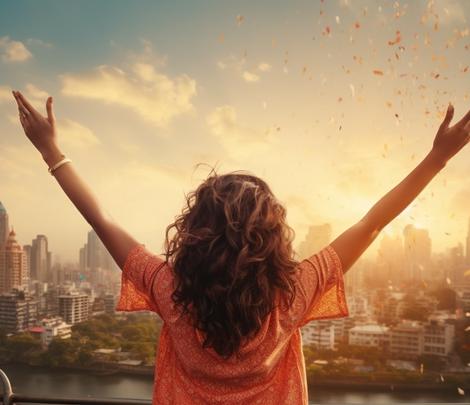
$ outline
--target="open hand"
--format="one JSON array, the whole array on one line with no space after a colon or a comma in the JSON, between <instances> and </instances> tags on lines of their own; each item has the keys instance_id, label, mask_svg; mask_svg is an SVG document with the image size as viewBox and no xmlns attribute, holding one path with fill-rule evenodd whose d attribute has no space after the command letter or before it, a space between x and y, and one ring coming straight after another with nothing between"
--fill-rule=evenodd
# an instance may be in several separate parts
<instances>
[{"instance_id":1,"label":"open hand","mask_svg":"<svg viewBox=\"0 0 470 405\"><path fill-rule=\"evenodd\" d=\"M48 97L46 103L47 117L45 117L34 108L19 91L11 91L17 102L20 121L26 135L36 148L43 156L47 155L50 150L57 146L57 138L55 118L52 108L52 97Z\"/></svg>"},{"instance_id":2,"label":"open hand","mask_svg":"<svg viewBox=\"0 0 470 405\"><path fill-rule=\"evenodd\" d=\"M446 115L435 137L433 144L432 152L440 158L445 163L467 144L470 140L470 111L458 122L450 128L449 125L453 117L454 111L453 105L449 104Z\"/></svg>"}]
</instances>

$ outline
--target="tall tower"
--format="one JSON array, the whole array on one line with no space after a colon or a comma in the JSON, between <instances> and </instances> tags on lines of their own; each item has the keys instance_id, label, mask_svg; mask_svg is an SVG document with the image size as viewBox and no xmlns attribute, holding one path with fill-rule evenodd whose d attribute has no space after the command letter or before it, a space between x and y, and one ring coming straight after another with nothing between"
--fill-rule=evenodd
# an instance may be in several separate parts
<instances>
[{"instance_id":1,"label":"tall tower","mask_svg":"<svg viewBox=\"0 0 470 405\"><path fill-rule=\"evenodd\" d=\"M48 281L51 265L51 255L48 249L48 241L46 235L39 234L32 242L30 262L31 268L31 278L42 282L46 282Z\"/></svg>"},{"instance_id":2,"label":"tall tower","mask_svg":"<svg viewBox=\"0 0 470 405\"><path fill-rule=\"evenodd\" d=\"M414 227L412 224L407 224L403 230L404 238L405 268L407 272L407 276L413 280L418 281L422 281L423 279L424 272L430 263L431 255L431 240L427 230Z\"/></svg>"},{"instance_id":3,"label":"tall tower","mask_svg":"<svg viewBox=\"0 0 470 405\"><path fill-rule=\"evenodd\" d=\"M15 288L22 288L25 286L26 278L26 256L21 246L17 242L15 237L16 235L13 229L12 229L6 242L4 249L0 249L0 294L4 293L8 293Z\"/></svg>"},{"instance_id":4,"label":"tall tower","mask_svg":"<svg viewBox=\"0 0 470 405\"><path fill-rule=\"evenodd\" d=\"M301 260L302 260L311 256L318 252L321 249L329 244L331 240L332 227L328 222L323 224L310 226L310 227L305 240L299 245L299 255Z\"/></svg>"},{"instance_id":5,"label":"tall tower","mask_svg":"<svg viewBox=\"0 0 470 405\"><path fill-rule=\"evenodd\" d=\"M466 264L469 264L470 266L470 216L469 218L468 227L467 231L466 246Z\"/></svg>"},{"instance_id":6,"label":"tall tower","mask_svg":"<svg viewBox=\"0 0 470 405\"><path fill-rule=\"evenodd\" d=\"M1 202L0 203L0 250L2 247L6 242L8 238L9 234L9 223L8 214L5 208Z\"/></svg>"}]
</instances>

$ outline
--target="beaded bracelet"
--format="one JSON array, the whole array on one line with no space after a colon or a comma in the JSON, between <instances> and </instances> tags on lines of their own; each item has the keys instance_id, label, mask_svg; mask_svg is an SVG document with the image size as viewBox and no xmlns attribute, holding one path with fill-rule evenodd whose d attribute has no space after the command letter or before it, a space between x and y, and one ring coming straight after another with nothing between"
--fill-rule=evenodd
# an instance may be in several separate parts
<instances>
[{"instance_id":1,"label":"beaded bracelet","mask_svg":"<svg viewBox=\"0 0 470 405\"><path fill-rule=\"evenodd\" d=\"M64 158L62 160L57 163L53 166L47 169L52 176L54 171L64 164L68 162L72 162L70 159L65 157L65 155L60 155Z\"/></svg>"}]
</instances>

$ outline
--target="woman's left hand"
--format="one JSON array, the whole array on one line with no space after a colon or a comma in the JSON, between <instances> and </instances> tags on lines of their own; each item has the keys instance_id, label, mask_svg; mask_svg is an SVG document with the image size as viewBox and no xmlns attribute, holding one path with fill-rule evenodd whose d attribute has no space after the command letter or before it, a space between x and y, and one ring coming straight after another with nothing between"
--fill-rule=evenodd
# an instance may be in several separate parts
<instances>
[{"instance_id":1,"label":"woman's left hand","mask_svg":"<svg viewBox=\"0 0 470 405\"><path fill-rule=\"evenodd\" d=\"M20 121L26 135L43 157L47 156L51 151L58 147L55 118L52 108L52 97L48 97L46 103L47 117L45 117L34 108L19 91L12 91L13 94L17 102Z\"/></svg>"}]
</instances>

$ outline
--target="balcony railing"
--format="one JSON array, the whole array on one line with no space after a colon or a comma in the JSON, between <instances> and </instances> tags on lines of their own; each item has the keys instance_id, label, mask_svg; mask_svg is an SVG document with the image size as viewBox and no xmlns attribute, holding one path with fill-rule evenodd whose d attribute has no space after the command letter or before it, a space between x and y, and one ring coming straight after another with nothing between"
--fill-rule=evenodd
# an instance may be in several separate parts
<instances>
[{"instance_id":1,"label":"balcony railing","mask_svg":"<svg viewBox=\"0 0 470 405\"><path fill-rule=\"evenodd\" d=\"M13 392L11 384L6 374L0 368L0 378L3 388L0 392L0 405L13 405L21 403L52 404L78 404L123 405L151 405L151 400L124 399L120 400L114 399L88 398L66 397L67 398L55 397L41 397L24 395Z\"/></svg>"}]
</instances>

